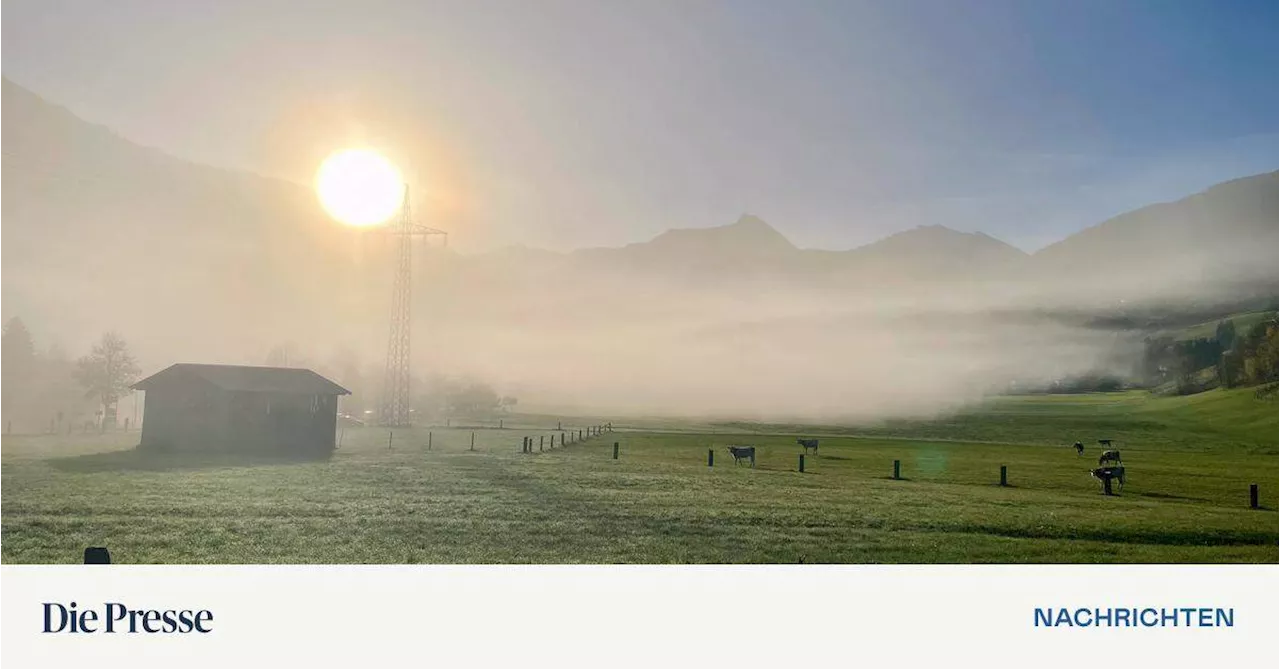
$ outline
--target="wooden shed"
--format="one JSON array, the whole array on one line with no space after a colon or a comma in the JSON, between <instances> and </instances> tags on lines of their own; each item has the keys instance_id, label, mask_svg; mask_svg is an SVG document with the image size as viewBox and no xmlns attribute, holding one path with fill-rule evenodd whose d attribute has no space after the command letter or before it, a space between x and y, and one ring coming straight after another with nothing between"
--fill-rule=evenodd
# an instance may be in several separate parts
<instances>
[{"instance_id":1,"label":"wooden shed","mask_svg":"<svg viewBox=\"0 0 1280 669\"><path fill-rule=\"evenodd\" d=\"M337 397L351 392L311 370L292 368L198 364L175 364L134 384L133 389L144 391L144 413L140 449L171 451L243 451L263 453L320 455L331 453L335 446Z\"/></svg>"}]
</instances>

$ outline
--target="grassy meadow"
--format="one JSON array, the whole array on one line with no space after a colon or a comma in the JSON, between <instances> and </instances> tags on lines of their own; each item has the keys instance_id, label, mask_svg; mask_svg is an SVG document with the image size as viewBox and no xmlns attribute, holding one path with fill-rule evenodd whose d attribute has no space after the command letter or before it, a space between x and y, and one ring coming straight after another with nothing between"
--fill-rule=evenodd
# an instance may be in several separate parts
<instances>
[{"instance_id":1,"label":"grassy meadow","mask_svg":"<svg viewBox=\"0 0 1280 669\"><path fill-rule=\"evenodd\" d=\"M335 456L324 462L257 461L227 456L142 456L132 449L139 434L5 437L2 452L2 558L5 563L75 563L89 545L107 545L121 563L758 563L837 562L875 563L972 562L1277 562L1277 403L1246 389L1158 399L1142 393L997 398L969 411L928 421L895 421L873 426L807 426L613 419L616 432L538 453L537 440L555 435L555 417L510 416L503 429L435 428L396 432L390 449L383 428L347 428ZM1121 495L1107 498L1087 472L1098 458L1098 438L1110 438L1123 453L1128 481ZM755 469L734 464L725 447L730 444L756 444L760 453ZM799 435L821 438L820 454L806 458L806 472L798 473ZM1262 510L1249 509L1248 484L1260 484ZM519 453L523 436L533 436L535 454ZM1009 487L998 486L1000 465L1009 467ZM563 418L566 430L598 421ZM1078 439L1089 447L1082 458L1069 446ZM902 480L892 480L893 460L901 460ZM715 452L715 467L707 467L708 448ZM612 459L613 442L620 443L620 459Z\"/></svg>"}]
</instances>

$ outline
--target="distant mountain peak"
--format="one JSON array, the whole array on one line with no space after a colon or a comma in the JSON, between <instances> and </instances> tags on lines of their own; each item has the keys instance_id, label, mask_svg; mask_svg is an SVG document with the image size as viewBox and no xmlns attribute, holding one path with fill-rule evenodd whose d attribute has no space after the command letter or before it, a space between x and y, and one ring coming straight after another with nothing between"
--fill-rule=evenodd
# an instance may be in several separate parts
<instances>
[{"instance_id":1,"label":"distant mountain peak","mask_svg":"<svg viewBox=\"0 0 1280 669\"><path fill-rule=\"evenodd\" d=\"M759 217L749 214L743 214L732 224L706 228L673 229L662 233L645 245L660 248L686 247L716 251L761 252L783 252L796 250L794 245L783 235Z\"/></svg>"}]
</instances>

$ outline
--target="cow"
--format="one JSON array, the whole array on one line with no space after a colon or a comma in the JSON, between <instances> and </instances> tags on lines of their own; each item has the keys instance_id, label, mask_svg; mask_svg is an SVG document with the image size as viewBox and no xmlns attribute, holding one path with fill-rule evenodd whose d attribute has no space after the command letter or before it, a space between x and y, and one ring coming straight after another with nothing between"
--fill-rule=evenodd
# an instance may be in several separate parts
<instances>
[{"instance_id":1,"label":"cow","mask_svg":"<svg viewBox=\"0 0 1280 669\"><path fill-rule=\"evenodd\" d=\"M1121 456L1119 450L1105 450L1099 458L1098 463L1100 467L1105 463L1109 462L1113 462L1117 464L1121 464Z\"/></svg>"},{"instance_id":2,"label":"cow","mask_svg":"<svg viewBox=\"0 0 1280 669\"><path fill-rule=\"evenodd\" d=\"M1078 455L1078 456L1082 456L1084 452L1085 448L1081 442L1075 442L1074 447Z\"/></svg>"},{"instance_id":3,"label":"cow","mask_svg":"<svg viewBox=\"0 0 1280 669\"><path fill-rule=\"evenodd\" d=\"M801 445L806 453L807 453L811 448L816 455L820 441L816 439L797 439L797 443Z\"/></svg>"},{"instance_id":4,"label":"cow","mask_svg":"<svg viewBox=\"0 0 1280 669\"><path fill-rule=\"evenodd\" d=\"M1122 490L1125 482L1125 469L1122 465L1116 466L1100 467L1090 471L1091 476L1102 483L1104 494L1109 495L1114 494L1112 487L1113 482L1117 483Z\"/></svg>"},{"instance_id":5,"label":"cow","mask_svg":"<svg viewBox=\"0 0 1280 669\"><path fill-rule=\"evenodd\" d=\"M727 448L735 460L735 464L740 464L744 460L749 461L752 467L754 467L756 450L754 446L728 446Z\"/></svg>"}]
</instances>

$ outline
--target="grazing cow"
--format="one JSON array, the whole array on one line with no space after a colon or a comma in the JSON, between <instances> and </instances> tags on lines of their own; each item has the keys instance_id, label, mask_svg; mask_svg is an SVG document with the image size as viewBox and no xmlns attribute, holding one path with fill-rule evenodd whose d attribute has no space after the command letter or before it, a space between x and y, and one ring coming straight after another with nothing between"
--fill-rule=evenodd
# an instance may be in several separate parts
<instances>
[{"instance_id":1,"label":"grazing cow","mask_svg":"<svg viewBox=\"0 0 1280 669\"><path fill-rule=\"evenodd\" d=\"M1081 442L1075 442L1074 447L1077 452L1078 456L1082 456L1084 452L1085 448Z\"/></svg>"},{"instance_id":2,"label":"grazing cow","mask_svg":"<svg viewBox=\"0 0 1280 669\"><path fill-rule=\"evenodd\" d=\"M1106 450L1101 455L1098 462L1100 467L1107 462L1113 462L1117 464L1121 464L1120 450Z\"/></svg>"},{"instance_id":3,"label":"grazing cow","mask_svg":"<svg viewBox=\"0 0 1280 669\"><path fill-rule=\"evenodd\" d=\"M744 460L748 460L753 468L755 464L755 454L756 450L754 446L728 446L729 451L735 460L735 464L739 464Z\"/></svg>"},{"instance_id":4,"label":"grazing cow","mask_svg":"<svg viewBox=\"0 0 1280 669\"><path fill-rule=\"evenodd\" d=\"M797 439L797 443L801 445L806 453L807 453L811 448L816 455L820 441L816 439Z\"/></svg>"},{"instance_id":5,"label":"grazing cow","mask_svg":"<svg viewBox=\"0 0 1280 669\"><path fill-rule=\"evenodd\" d=\"M1104 494L1109 495L1113 495L1113 481L1122 491L1125 481L1125 468L1121 465L1117 466L1100 467L1090 471L1091 476L1098 480L1102 483Z\"/></svg>"}]
</instances>

